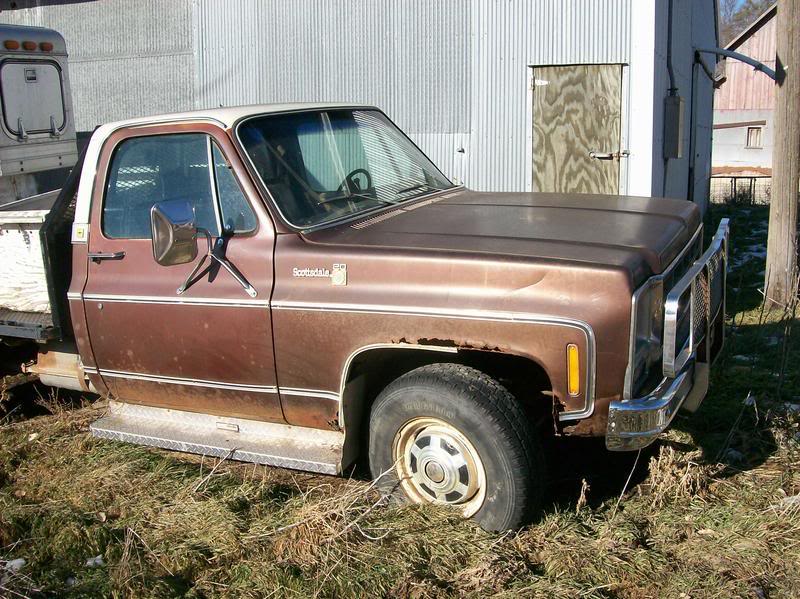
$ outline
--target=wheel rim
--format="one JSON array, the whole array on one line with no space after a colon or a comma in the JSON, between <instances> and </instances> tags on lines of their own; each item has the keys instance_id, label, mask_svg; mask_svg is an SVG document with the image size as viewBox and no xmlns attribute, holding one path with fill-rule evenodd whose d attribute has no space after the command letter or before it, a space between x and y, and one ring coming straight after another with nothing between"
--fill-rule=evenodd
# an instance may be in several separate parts
<instances>
[{"instance_id":1,"label":"wheel rim","mask_svg":"<svg viewBox=\"0 0 800 599\"><path fill-rule=\"evenodd\" d=\"M485 472L481 459L471 442L457 429L444 421L434 418L416 418L405 424L398 433L394 441L393 455L400 484L408 497L415 503L432 503L451 506L460 510L467 517L474 515L480 509L485 497Z\"/></svg>"}]
</instances>

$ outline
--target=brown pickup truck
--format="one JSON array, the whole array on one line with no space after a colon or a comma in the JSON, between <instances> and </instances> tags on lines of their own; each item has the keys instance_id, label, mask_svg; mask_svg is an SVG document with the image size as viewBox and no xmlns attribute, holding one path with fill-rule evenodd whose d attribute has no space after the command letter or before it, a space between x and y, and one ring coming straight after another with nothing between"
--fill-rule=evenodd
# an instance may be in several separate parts
<instances>
[{"instance_id":1,"label":"brown pickup truck","mask_svg":"<svg viewBox=\"0 0 800 599\"><path fill-rule=\"evenodd\" d=\"M706 393L710 366L723 341L728 224L724 221L705 249L699 209L685 201L636 197L475 192L452 184L380 110L371 107L313 104L227 108L118 122L98 128L61 192L0 211L0 238L21 257L4 262L0 282L13 280L20 264L38 263L41 273L15 301L13 289L0 295L0 337L37 341L39 360L24 367L47 384L93 392L110 398L108 413L91 427L99 437L335 475L363 456L384 488L412 501L451 505L493 531L520 525L542 497L547 468L541 447L543 435L605 436L609 450L636 450L652 442L671 422L679 408L695 409ZM41 302L25 309L38 292Z\"/></svg>"}]
</instances>

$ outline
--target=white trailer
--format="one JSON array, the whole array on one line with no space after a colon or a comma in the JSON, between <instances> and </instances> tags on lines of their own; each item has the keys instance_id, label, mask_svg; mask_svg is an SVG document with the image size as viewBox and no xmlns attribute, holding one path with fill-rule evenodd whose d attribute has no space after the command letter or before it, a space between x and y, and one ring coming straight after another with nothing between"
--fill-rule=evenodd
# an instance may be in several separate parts
<instances>
[{"instance_id":1,"label":"white trailer","mask_svg":"<svg viewBox=\"0 0 800 599\"><path fill-rule=\"evenodd\" d=\"M52 294L53 285L64 282L50 279L69 276L69 256L50 253L46 249L70 234L63 222L55 223L53 207L59 200L59 191L78 159L72 102L68 74L66 45L63 37L52 29L0 24L0 339L5 330L26 331L31 339L43 340L57 336L60 331L61 300ZM62 198L62 202L69 203L71 198ZM69 206L64 206L63 212L69 213Z\"/></svg>"},{"instance_id":2,"label":"white trailer","mask_svg":"<svg viewBox=\"0 0 800 599\"><path fill-rule=\"evenodd\" d=\"M56 31L44 28L9 25L0 25L0 205L53 189L61 184L66 175L66 170L74 165L78 157L71 95L68 75L66 45L63 37Z\"/></svg>"}]
</instances>

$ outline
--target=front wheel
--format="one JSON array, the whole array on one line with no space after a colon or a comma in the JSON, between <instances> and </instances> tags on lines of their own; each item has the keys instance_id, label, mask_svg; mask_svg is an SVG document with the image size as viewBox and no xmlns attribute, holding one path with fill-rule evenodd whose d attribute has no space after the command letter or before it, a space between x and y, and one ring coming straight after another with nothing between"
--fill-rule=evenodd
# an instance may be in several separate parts
<instances>
[{"instance_id":1,"label":"front wheel","mask_svg":"<svg viewBox=\"0 0 800 599\"><path fill-rule=\"evenodd\" d=\"M416 369L398 378L384 389L373 404L370 416L369 458L371 472L384 490L395 492L407 501L451 506L467 517L474 517L483 528L494 531L520 527L541 501L546 477L539 443L521 407L510 393L496 381L478 370L458 364L435 364Z\"/></svg>"}]
</instances>

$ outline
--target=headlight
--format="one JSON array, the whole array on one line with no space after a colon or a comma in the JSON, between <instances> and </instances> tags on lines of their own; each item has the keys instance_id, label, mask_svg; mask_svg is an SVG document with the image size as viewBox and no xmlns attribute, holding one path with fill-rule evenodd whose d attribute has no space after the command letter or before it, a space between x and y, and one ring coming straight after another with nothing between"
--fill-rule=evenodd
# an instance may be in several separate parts
<instances>
[{"instance_id":1,"label":"headlight","mask_svg":"<svg viewBox=\"0 0 800 599\"><path fill-rule=\"evenodd\" d=\"M635 298L635 311L632 324L634 333L633 345L630 365L631 371L631 396L636 397L653 388L661 379L661 369L663 350L663 282L659 280L650 280L644 287L637 291Z\"/></svg>"}]
</instances>

